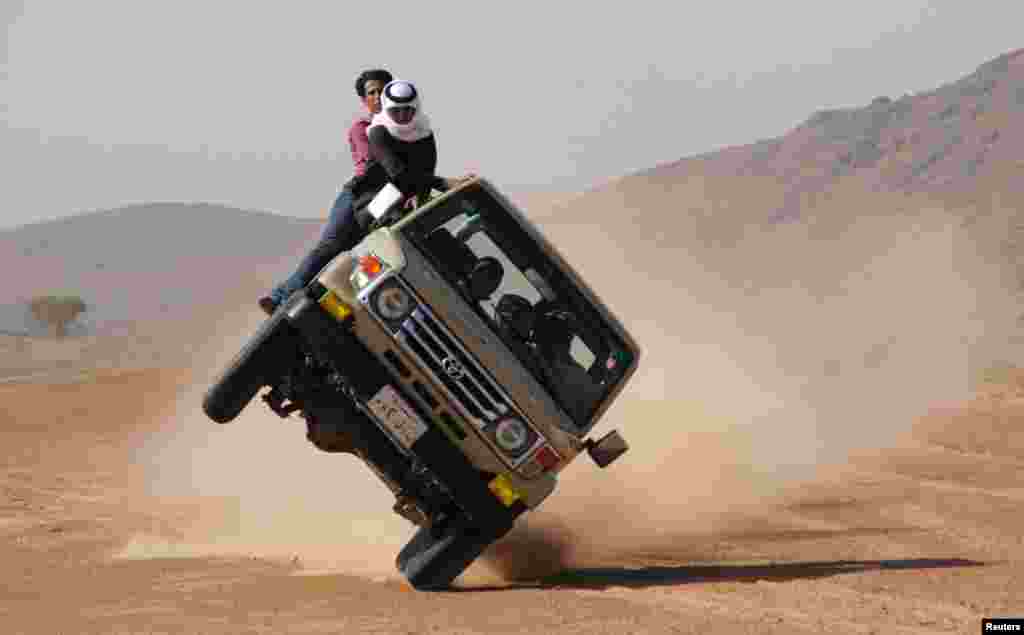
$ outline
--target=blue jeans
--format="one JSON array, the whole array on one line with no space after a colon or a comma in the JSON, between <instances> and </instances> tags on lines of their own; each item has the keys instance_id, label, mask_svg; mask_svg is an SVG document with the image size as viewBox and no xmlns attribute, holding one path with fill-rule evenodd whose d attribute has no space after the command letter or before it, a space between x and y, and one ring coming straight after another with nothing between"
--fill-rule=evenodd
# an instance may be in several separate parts
<instances>
[{"instance_id":1,"label":"blue jeans","mask_svg":"<svg viewBox=\"0 0 1024 635\"><path fill-rule=\"evenodd\" d=\"M352 248L358 241L358 233L353 206L354 199L352 193L347 189L343 189L337 197L329 215L327 223L318 242L302 260L297 268L285 282L272 290L270 297L278 304L282 303L296 291L303 288L337 255Z\"/></svg>"}]
</instances>

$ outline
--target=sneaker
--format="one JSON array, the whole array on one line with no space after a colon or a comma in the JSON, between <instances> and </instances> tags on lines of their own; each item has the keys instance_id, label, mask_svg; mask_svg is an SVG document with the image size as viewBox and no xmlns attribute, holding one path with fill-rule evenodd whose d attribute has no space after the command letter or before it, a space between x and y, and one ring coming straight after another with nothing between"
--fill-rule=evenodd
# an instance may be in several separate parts
<instances>
[{"instance_id":1,"label":"sneaker","mask_svg":"<svg viewBox=\"0 0 1024 635\"><path fill-rule=\"evenodd\" d=\"M272 316L275 312L278 306L278 302L274 301L272 297L268 296L263 296L257 301L260 307L268 316Z\"/></svg>"}]
</instances>

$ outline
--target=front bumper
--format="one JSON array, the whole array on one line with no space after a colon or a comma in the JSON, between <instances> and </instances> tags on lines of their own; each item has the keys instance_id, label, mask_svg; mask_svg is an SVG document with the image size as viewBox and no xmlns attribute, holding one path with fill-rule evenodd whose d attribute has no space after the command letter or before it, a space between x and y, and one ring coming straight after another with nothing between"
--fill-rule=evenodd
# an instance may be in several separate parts
<instances>
[{"instance_id":1,"label":"front bumper","mask_svg":"<svg viewBox=\"0 0 1024 635\"><path fill-rule=\"evenodd\" d=\"M362 448L365 458L390 479L412 493L421 486L425 475L439 483L474 525L511 526L517 516L527 509L523 501L502 502L502 493L489 486L498 475L478 470L449 439L443 430L421 411L421 418L426 424L427 430L411 443L406 453L398 446L367 404L387 386L402 395L407 403L416 408L416 401L392 375L388 367L378 360L345 325L317 303L315 284L291 298L284 309L287 319L306 341L315 356L334 367L346 377L351 396L367 416L358 418L353 424L352 434ZM330 403L314 405L325 416L330 416Z\"/></svg>"}]
</instances>

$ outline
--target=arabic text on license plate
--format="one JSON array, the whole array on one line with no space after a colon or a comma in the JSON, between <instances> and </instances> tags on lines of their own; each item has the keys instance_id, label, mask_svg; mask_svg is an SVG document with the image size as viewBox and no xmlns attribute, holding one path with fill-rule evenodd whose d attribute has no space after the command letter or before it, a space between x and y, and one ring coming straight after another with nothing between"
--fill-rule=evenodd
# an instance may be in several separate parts
<instances>
[{"instance_id":1,"label":"arabic text on license plate","mask_svg":"<svg viewBox=\"0 0 1024 635\"><path fill-rule=\"evenodd\" d=\"M382 388L368 403L369 408L388 429L406 448L410 448L414 442L427 432L427 426L392 386L388 385Z\"/></svg>"}]
</instances>

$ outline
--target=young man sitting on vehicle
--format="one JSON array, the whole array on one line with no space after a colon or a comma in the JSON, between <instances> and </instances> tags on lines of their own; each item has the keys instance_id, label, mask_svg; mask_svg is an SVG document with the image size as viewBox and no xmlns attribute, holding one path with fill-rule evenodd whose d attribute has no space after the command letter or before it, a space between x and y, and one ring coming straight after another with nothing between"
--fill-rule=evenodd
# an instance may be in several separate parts
<instances>
[{"instance_id":1,"label":"young man sitting on vehicle","mask_svg":"<svg viewBox=\"0 0 1024 635\"><path fill-rule=\"evenodd\" d=\"M366 111L353 122L348 132L348 140L354 167L354 176L343 185L329 213L327 223L318 242L300 263L296 270L285 281L259 300L259 305L269 315L295 291L304 287L336 255L355 245L359 239L355 232L354 213L357 191L364 189L360 185L372 163L367 132L373 116L381 111L381 93L385 85L393 79L392 73L383 69L366 70L358 76L355 82L355 90Z\"/></svg>"}]
</instances>

